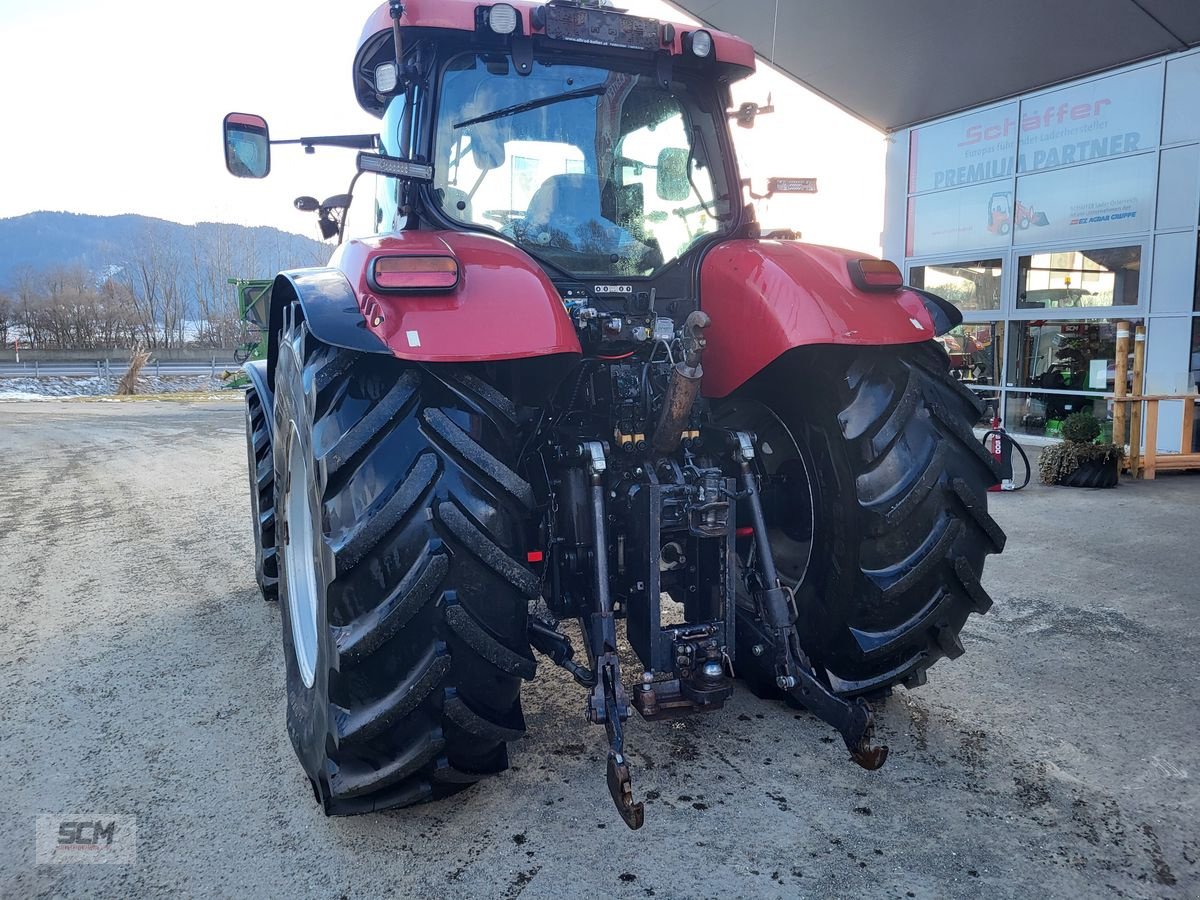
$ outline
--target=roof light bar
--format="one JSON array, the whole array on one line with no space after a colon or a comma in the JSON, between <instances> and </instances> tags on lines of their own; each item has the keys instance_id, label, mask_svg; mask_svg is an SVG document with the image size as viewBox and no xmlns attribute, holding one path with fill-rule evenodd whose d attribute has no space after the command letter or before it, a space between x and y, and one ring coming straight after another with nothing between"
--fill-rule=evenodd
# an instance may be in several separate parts
<instances>
[{"instance_id":1,"label":"roof light bar","mask_svg":"<svg viewBox=\"0 0 1200 900\"><path fill-rule=\"evenodd\" d=\"M410 162L406 160L379 154L360 152L357 158L357 167L359 172L366 172L419 180L431 181L433 177L433 170L432 166Z\"/></svg>"}]
</instances>

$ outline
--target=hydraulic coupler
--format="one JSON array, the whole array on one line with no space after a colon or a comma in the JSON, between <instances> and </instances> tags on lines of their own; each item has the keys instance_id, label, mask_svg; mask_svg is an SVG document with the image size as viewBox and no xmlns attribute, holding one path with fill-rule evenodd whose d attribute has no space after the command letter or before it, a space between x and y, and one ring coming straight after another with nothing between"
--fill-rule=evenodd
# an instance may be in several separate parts
<instances>
[{"instance_id":1,"label":"hydraulic coupler","mask_svg":"<svg viewBox=\"0 0 1200 900\"><path fill-rule=\"evenodd\" d=\"M681 342L684 349L684 356L672 369L660 416L652 441L653 450L662 456L672 453L679 447L683 431L688 421L699 392L703 372L701 357L706 341L703 332L711 323L709 315L696 309L685 320Z\"/></svg>"}]
</instances>

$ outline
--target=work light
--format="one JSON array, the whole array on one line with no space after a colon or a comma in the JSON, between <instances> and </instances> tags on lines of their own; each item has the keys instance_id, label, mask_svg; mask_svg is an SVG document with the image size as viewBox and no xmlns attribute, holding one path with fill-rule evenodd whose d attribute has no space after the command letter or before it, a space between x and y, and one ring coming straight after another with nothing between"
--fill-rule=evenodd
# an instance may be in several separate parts
<instances>
[{"instance_id":1,"label":"work light","mask_svg":"<svg viewBox=\"0 0 1200 900\"><path fill-rule=\"evenodd\" d=\"M706 58L711 54L713 47L713 40L711 35L708 31L699 30L690 34L690 49L693 55L699 58Z\"/></svg>"},{"instance_id":2,"label":"work light","mask_svg":"<svg viewBox=\"0 0 1200 900\"><path fill-rule=\"evenodd\" d=\"M517 11L511 6L503 3L494 5L490 8L488 15L488 25L494 33L501 35L507 35L512 33L516 30L518 22Z\"/></svg>"}]
</instances>

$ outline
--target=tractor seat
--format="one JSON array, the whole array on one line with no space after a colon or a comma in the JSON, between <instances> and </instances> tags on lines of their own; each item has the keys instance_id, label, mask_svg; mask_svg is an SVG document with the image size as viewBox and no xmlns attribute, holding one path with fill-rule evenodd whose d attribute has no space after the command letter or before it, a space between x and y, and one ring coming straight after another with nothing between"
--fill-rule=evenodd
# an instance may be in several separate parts
<instances>
[{"instance_id":1,"label":"tractor seat","mask_svg":"<svg viewBox=\"0 0 1200 900\"><path fill-rule=\"evenodd\" d=\"M530 200L524 220L529 226L543 227L568 218L578 224L593 222L610 224L602 215L598 180L594 174L565 174L552 176L542 183Z\"/></svg>"}]
</instances>

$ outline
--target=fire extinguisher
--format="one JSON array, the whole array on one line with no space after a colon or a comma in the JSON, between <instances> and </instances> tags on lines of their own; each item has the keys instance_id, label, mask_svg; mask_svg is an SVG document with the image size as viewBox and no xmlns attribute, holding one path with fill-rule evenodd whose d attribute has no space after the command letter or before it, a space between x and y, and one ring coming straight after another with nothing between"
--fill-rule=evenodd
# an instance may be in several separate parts
<instances>
[{"instance_id":1,"label":"fire extinguisher","mask_svg":"<svg viewBox=\"0 0 1200 900\"><path fill-rule=\"evenodd\" d=\"M989 406L985 413L991 419L991 428L984 434L984 444L1000 469L1001 482L988 488L988 492L1011 491L1021 490L1029 484L1031 473L1028 458L1023 449L1004 429L997 413ZM1021 484L1017 485L1013 477L1012 451L1014 447L1025 465L1025 477Z\"/></svg>"}]
</instances>

